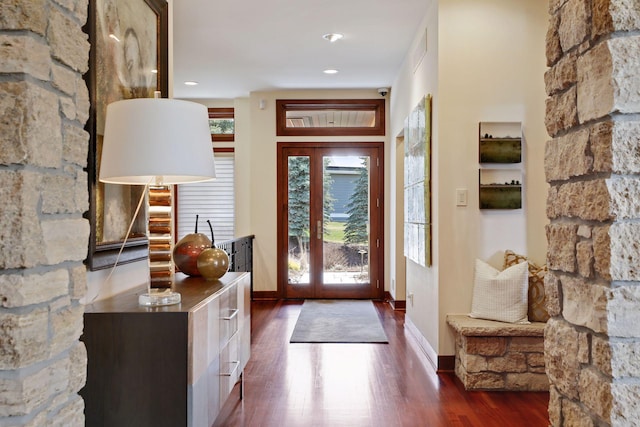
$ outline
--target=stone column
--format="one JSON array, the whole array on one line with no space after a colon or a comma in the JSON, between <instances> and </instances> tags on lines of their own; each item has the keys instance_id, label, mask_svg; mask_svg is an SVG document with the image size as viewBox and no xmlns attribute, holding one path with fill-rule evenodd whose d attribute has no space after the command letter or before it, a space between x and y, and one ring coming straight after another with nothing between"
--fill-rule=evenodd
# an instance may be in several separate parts
<instances>
[{"instance_id":1,"label":"stone column","mask_svg":"<svg viewBox=\"0 0 640 427\"><path fill-rule=\"evenodd\" d=\"M86 257L90 225L82 215L88 208L87 176L83 169L87 164L88 135L83 129L89 113L88 90L82 78L88 67L89 43L81 28L87 20L88 0L1 0L0 5L0 426L84 426L83 402L78 393L86 379L86 351L79 339L83 325L83 306L78 302L86 290L86 269L82 262Z\"/></svg>"},{"instance_id":2,"label":"stone column","mask_svg":"<svg viewBox=\"0 0 640 427\"><path fill-rule=\"evenodd\" d=\"M550 186L546 211L551 221L547 228L549 273L545 284L551 317L545 331L545 361L551 385L549 413L552 426L640 426L640 88L640 3L636 0L550 0L550 24L547 36L547 60L550 67L545 76L547 94L546 125L552 140L546 144L545 171Z\"/></svg>"}]
</instances>

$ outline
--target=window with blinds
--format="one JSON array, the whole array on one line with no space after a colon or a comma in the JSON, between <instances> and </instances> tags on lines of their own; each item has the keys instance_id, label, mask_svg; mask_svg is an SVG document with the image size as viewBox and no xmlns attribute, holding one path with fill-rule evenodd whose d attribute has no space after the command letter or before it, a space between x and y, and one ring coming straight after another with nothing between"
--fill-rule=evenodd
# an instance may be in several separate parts
<instances>
[{"instance_id":1,"label":"window with blinds","mask_svg":"<svg viewBox=\"0 0 640 427\"><path fill-rule=\"evenodd\" d=\"M213 228L216 244L235 238L235 224L234 171L234 152L225 152L223 153L214 153L216 172L216 179L212 181L192 184L182 184L178 186L177 197L177 241L187 234L193 233L195 229L196 215L199 215L198 231L210 237L210 232L207 220L211 221Z\"/></svg>"}]
</instances>

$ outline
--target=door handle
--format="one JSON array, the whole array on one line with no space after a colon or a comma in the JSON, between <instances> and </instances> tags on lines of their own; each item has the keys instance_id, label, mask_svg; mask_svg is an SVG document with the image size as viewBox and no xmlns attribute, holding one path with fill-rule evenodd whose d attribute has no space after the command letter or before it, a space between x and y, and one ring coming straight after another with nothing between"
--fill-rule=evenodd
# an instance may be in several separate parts
<instances>
[{"instance_id":1,"label":"door handle","mask_svg":"<svg viewBox=\"0 0 640 427\"><path fill-rule=\"evenodd\" d=\"M317 222L317 239L320 240L322 239L322 222L323 221L319 220Z\"/></svg>"}]
</instances>

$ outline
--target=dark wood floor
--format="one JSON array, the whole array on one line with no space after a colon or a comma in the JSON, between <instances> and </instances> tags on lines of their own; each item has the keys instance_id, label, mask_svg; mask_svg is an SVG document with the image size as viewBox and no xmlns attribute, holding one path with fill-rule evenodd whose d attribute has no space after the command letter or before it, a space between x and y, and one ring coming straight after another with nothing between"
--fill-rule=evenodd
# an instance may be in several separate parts
<instances>
[{"instance_id":1,"label":"dark wood floor","mask_svg":"<svg viewBox=\"0 0 640 427\"><path fill-rule=\"evenodd\" d=\"M404 313L392 310L386 303L375 303L389 339L389 344L290 344L289 339L301 308L301 302L254 302L252 306L252 355L245 371L245 392L243 401L238 400L238 385L224 407L215 426L311 427L410 426L510 426L545 427L549 425L547 410L549 393L467 392L453 374L436 374L430 366L425 369L426 359L404 327Z\"/></svg>"}]
</instances>

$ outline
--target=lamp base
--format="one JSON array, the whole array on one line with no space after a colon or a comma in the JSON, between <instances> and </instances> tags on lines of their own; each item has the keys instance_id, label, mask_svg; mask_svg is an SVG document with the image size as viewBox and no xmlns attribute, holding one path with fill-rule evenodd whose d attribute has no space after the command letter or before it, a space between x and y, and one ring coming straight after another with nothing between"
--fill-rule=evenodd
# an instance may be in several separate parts
<instances>
[{"instance_id":1,"label":"lamp base","mask_svg":"<svg viewBox=\"0 0 640 427\"><path fill-rule=\"evenodd\" d=\"M153 306L165 306L170 305L177 304L181 302L181 294L168 289L151 288L148 293L141 294L139 297L139 305L152 307Z\"/></svg>"}]
</instances>

